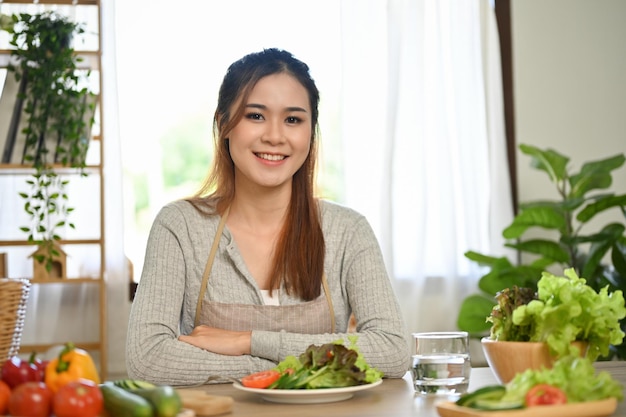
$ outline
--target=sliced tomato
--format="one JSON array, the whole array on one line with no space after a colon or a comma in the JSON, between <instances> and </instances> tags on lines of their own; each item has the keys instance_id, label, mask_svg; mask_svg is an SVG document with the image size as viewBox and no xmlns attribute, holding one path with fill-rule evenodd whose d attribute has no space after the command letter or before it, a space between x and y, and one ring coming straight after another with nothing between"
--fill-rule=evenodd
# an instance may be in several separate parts
<instances>
[{"instance_id":1,"label":"sliced tomato","mask_svg":"<svg viewBox=\"0 0 626 417\"><path fill-rule=\"evenodd\" d=\"M241 380L241 384L246 387L253 388L261 388L261 389L269 387L272 383L279 379L281 375L281 373L275 370L267 370L254 373L244 377Z\"/></svg>"},{"instance_id":2,"label":"sliced tomato","mask_svg":"<svg viewBox=\"0 0 626 417\"><path fill-rule=\"evenodd\" d=\"M538 384L531 388L527 393L525 399L526 406L530 407L535 406L565 404L567 403L567 397L564 391L554 386L546 384Z\"/></svg>"}]
</instances>

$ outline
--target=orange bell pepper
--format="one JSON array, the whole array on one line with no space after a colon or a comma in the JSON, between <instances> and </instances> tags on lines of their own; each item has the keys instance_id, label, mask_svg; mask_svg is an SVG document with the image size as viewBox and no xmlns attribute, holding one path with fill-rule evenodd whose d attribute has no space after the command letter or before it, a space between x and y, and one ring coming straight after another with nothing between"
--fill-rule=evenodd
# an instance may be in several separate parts
<instances>
[{"instance_id":1,"label":"orange bell pepper","mask_svg":"<svg viewBox=\"0 0 626 417\"><path fill-rule=\"evenodd\" d=\"M58 357L53 359L47 364L45 372L45 383L55 393L61 387L70 382L82 379L87 379L99 384L100 378L96 367L90 355L85 350L77 348L72 342L68 342L60 353Z\"/></svg>"}]
</instances>

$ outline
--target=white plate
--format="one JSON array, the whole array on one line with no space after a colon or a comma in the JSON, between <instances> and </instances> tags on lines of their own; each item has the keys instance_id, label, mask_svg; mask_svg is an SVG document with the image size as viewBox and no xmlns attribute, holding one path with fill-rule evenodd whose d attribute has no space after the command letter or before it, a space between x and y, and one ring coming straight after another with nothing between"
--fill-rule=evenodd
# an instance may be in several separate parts
<instances>
[{"instance_id":1,"label":"white plate","mask_svg":"<svg viewBox=\"0 0 626 417\"><path fill-rule=\"evenodd\" d=\"M339 388L311 389L261 389L245 387L237 382L233 382L233 387L240 390L260 395L264 400L277 403L300 404L324 403L342 401L352 398L355 392L365 390L376 387L382 383L382 379L373 383L361 385Z\"/></svg>"}]
</instances>

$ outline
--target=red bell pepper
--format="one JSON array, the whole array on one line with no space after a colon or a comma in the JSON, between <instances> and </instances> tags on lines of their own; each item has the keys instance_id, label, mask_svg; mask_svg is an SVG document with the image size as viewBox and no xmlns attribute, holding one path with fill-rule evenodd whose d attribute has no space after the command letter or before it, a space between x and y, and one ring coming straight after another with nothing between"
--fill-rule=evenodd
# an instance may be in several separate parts
<instances>
[{"instance_id":1,"label":"red bell pepper","mask_svg":"<svg viewBox=\"0 0 626 417\"><path fill-rule=\"evenodd\" d=\"M18 356L14 356L7 360L6 360L2 367L1 375L1 379L9 385L13 389L19 385L26 382L37 382L41 381L41 375L37 366L29 360L23 360Z\"/></svg>"}]
</instances>

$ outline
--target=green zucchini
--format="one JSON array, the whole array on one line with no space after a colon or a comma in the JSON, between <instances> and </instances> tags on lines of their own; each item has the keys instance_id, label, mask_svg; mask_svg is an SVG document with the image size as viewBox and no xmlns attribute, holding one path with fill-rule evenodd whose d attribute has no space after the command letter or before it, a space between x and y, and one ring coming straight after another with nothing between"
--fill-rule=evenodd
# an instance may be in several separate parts
<instances>
[{"instance_id":1,"label":"green zucchini","mask_svg":"<svg viewBox=\"0 0 626 417\"><path fill-rule=\"evenodd\" d=\"M100 384L100 389L103 396L105 409L110 416L119 417L153 417L154 415L152 404L144 398L129 391L117 386L111 383Z\"/></svg>"},{"instance_id":2,"label":"green zucchini","mask_svg":"<svg viewBox=\"0 0 626 417\"><path fill-rule=\"evenodd\" d=\"M175 417L182 410L182 401L176 389L170 386L165 385L152 388L131 390L133 394L138 395L149 401L152 405L154 409L154 417Z\"/></svg>"}]
</instances>

